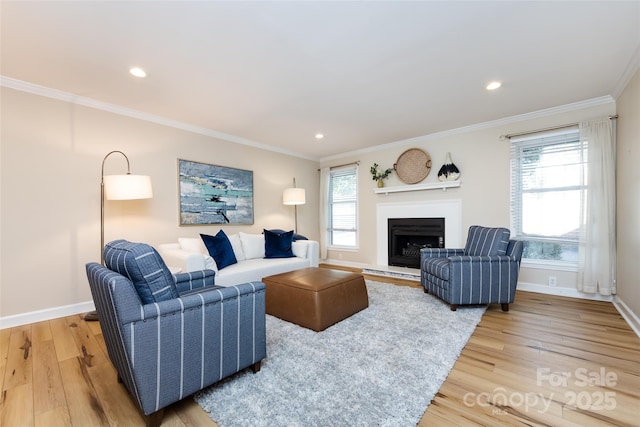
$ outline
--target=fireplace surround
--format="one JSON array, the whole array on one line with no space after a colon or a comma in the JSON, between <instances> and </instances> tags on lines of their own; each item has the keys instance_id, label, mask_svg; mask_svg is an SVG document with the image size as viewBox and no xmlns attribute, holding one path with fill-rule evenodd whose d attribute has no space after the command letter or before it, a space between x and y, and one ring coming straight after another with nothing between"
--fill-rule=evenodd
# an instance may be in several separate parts
<instances>
[{"instance_id":1,"label":"fireplace surround","mask_svg":"<svg viewBox=\"0 0 640 427\"><path fill-rule=\"evenodd\" d=\"M445 218L445 247L462 247L464 237L462 234L462 201L459 199L446 199L448 200L411 201L380 203L376 203L376 266L389 266L388 261L388 219L393 218Z\"/></svg>"}]
</instances>

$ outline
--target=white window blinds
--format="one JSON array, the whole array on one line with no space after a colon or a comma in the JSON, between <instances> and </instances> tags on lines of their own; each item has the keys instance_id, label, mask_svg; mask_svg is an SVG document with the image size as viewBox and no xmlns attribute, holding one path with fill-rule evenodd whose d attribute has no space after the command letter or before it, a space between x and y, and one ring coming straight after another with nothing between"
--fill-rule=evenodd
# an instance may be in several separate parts
<instances>
[{"instance_id":1,"label":"white window blinds","mask_svg":"<svg viewBox=\"0 0 640 427\"><path fill-rule=\"evenodd\" d=\"M583 207L586 201L587 159L586 141L581 143L577 127L554 132L536 134L511 139L511 212L512 232L515 238L525 240L525 251L523 257L527 259L560 261L577 265L579 232L582 223Z\"/></svg>"},{"instance_id":2,"label":"white window blinds","mask_svg":"<svg viewBox=\"0 0 640 427\"><path fill-rule=\"evenodd\" d=\"M329 235L329 245L335 247L346 247L355 248L357 245L357 165L350 166L331 170L329 176L328 231Z\"/></svg>"}]
</instances>

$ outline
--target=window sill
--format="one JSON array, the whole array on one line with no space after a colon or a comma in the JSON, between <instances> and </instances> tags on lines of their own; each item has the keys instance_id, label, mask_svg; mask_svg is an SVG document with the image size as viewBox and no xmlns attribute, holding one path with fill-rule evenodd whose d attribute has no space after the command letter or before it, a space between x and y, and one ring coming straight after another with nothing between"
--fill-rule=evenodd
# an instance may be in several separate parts
<instances>
[{"instance_id":1,"label":"window sill","mask_svg":"<svg viewBox=\"0 0 640 427\"><path fill-rule=\"evenodd\" d=\"M327 246L327 250L332 251L354 252L358 252L360 248L356 247L334 246Z\"/></svg>"},{"instance_id":2,"label":"window sill","mask_svg":"<svg viewBox=\"0 0 640 427\"><path fill-rule=\"evenodd\" d=\"M527 260L523 258L521 262L521 267L533 269L552 270L556 271L577 272L578 270L578 265L571 263L554 261L534 260Z\"/></svg>"}]
</instances>

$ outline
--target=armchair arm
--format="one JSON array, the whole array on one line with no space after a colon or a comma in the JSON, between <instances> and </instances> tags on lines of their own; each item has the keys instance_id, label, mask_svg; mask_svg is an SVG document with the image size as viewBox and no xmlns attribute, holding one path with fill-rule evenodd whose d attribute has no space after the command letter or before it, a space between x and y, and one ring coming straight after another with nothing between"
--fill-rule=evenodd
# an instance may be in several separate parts
<instances>
[{"instance_id":1,"label":"armchair arm","mask_svg":"<svg viewBox=\"0 0 640 427\"><path fill-rule=\"evenodd\" d=\"M139 318L123 321L123 325L136 322L154 320L159 317L170 317L179 314L181 315L189 311L200 310L210 305L222 303L233 299L240 298L265 290L265 285L261 282L250 282L242 284L226 287L217 287L210 289L204 288L201 292L193 293L174 299L164 301L157 303L147 304L142 307Z\"/></svg>"},{"instance_id":2,"label":"armchair arm","mask_svg":"<svg viewBox=\"0 0 640 427\"><path fill-rule=\"evenodd\" d=\"M443 258L462 255L464 254L464 249L458 249L436 248L423 248L420 250L421 256L421 260L429 258Z\"/></svg>"},{"instance_id":3,"label":"armchair arm","mask_svg":"<svg viewBox=\"0 0 640 427\"><path fill-rule=\"evenodd\" d=\"M174 274L174 278L178 293L181 294L187 291L191 291L213 285L215 284L215 271L211 270L199 270L191 272Z\"/></svg>"},{"instance_id":4,"label":"armchair arm","mask_svg":"<svg viewBox=\"0 0 640 427\"><path fill-rule=\"evenodd\" d=\"M496 264L515 261L512 257L506 255L486 256L452 255L449 256L451 264L477 263L492 264Z\"/></svg>"}]
</instances>

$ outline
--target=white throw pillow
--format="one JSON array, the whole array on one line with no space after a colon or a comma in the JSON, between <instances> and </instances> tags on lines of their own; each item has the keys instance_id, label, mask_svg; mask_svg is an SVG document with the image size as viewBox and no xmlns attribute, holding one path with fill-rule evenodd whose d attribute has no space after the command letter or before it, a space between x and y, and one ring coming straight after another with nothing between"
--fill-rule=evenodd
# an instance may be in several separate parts
<instances>
[{"instance_id":1,"label":"white throw pillow","mask_svg":"<svg viewBox=\"0 0 640 427\"><path fill-rule=\"evenodd\" d=\"M228 238L230 242L235 256L237 261L242 261L246 259L240 238L241 237L237 234L231 234L233 235L228 235Z\"/></svg>"},{"instance_id":2,"label":"white throw pillow","mask_svg":"<svg viewBox=\"0 0 640 427\"><path fill-rule=\"evenodd\" d=\"M178 241L182 250L192 253L200 253L207 254L206 248L203 243L201 238L178 238Z\"/></svg>"},{"instance_id":3,"label":"white throw pillow","mask_svg":"<svg viewBox=\"0 0 640 427\"><path fill-rule=\"evenodd\" d=\"M260 234L250 234L239 232L240 239L241 241L245 259L264 258L265 254L265 244L264 235Z\"/></svg>"},{"instance_id":4,"label":"white throw pillow","mask_svg":"<svg viewBox=\"0 0 640 427\"><path fill-rule=\"evenodd\" d=\"M307 252L308 244L305 242L300 241L296 241L292 243L292 249L293 253L296 257L305 258L307 257Z\"/></svg>"},{"instance_id":5,"label":"white throw pillow","mask_svg":"<svg viewBox=\"0 0 640 427\"><path fill-rule=\"evenodd\" d=\"M205 269L207 269L214 270L215 272L219 272L218 271L217 265L214 259L209 255L205 255L204 257L205 265Z\"/></svg>"}]
</instances>

